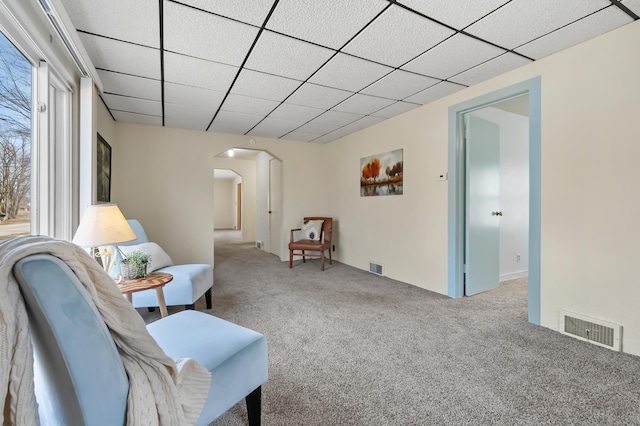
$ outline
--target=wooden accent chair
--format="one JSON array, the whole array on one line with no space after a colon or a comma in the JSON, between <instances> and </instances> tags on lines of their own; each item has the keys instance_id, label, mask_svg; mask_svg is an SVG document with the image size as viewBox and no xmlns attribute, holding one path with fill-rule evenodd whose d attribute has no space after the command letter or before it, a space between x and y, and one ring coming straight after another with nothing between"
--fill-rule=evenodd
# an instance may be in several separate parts
<instances>
[{"instance_id":1,"label":"wooden accent chair","mask_svg":"<svg viewBox=\"0 0 640 426\"><path fill-rule=\"evenodd\" d=\"M290 253L289 268L292 268L294 255L298 255L302 256L303 263L306 262L306 258L321 258L321 270L324 271L325 263L325 251L329 250L329 263L332 264L331 242L332 236L332 218L328 217L305 217L303 223L310 221L323 221L320 231L319 239L313 239L313 232L309 235L303 236L303 239L295 239L295 234L303 231L303 228L291 229L289 248ZM309 251L314 252L319 252L316 254L308 254Z\"/></svg>"}]
</instances>

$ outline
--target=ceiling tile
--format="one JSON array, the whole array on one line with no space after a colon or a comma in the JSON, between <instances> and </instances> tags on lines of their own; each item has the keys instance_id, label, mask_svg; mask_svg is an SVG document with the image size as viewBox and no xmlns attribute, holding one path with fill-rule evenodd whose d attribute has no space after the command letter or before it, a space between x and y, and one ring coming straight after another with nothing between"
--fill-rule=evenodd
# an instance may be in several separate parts
<instances>
[{"instance_id":1,"label":"ceiling tile","mask_svg":"<svg viewBox=\"0 0 640 426\"><path fill-rule=\"evenodd\" d=\"M309 43L267 31L263 31L259 38L247 61L245 66L250 69L287 77L305 81L336 52Z\"/></svg>"},{"instance_id":2,"label":"ceiling tile","mask_svg":"<svg viewBox=\"0 0 640 426\"><path fill-rule=\"evenodd\" d=\"M169 82L215 90L223 91L227 91L236 75L239 68L232 66L201 59L168 52L166 52L164 58L165 80Z\"/></svg>"},{"instance_id":3,"label":"ceiling tile","mask_svg":"<svg viewBox=\"0 0 640 426\"><path fill-rule=\"evenodd\" d=\"M387 98L391 99L400 100L436 84L439 80L400 70L396 70L361 91L363 93Z\"/></svg>"},{"instance_id":4,"label":"ceiling tile","mask_svg":"<svg viewBox=\"0 0 640 426\"><path fill-rule=\"evenodd\" d=\"M311 133L326 133L329 131L342 127L363 117L362 115L352 114L334 111L327 111L327 112L301 127L298 130Z\"/></svg>"},{"instance_id":5,"label":"ceiling tile","mask_svg":"<svg viewBox=\"0 0 640 426\"><path fill-rule=\"evenodd\" d=\"M532 61L512 53L505 53L505 54L481 64L462 73L452 77L448 80L458 83L470 86L524 65L529 63Z\"/></svg>"},{"instance_id":6,"label":"ceiling tile","mask_svg":"<svg viewBox=\"0 0 640 426\"><path fill-rule=\"evenodd\" d=\"M226 133L243 134L247 132L259 122L263 119L263 117L220 110L209 130L210 131Z\"/></svg>"},{"instance_id":7,"label":"ceiling tile","mask_svg":"<svg viewBox=\"0 0 640 426\"><path fill-rule=\"evenodd\" d=\"M80 1L62 0L64 8L76 29L87 32L156 48L160 48L160 33L159 28L160 24L159 5L158 0L139 0L135 1L121 0L104 1L100 0L84 0Z\"/></svg>"},{"instance_id":8,"label":"ceiling tile","mask_svg":"<svg viewBox=\"0 0 640 426\"><path fill-rule=\"evenodd\" d=\"M231 90L232 93L248 96L276 101L282 101L294 91L302 82L277 76L258 72L246 69L243 69Z\"/></svg>"},{"instance_id":9,"label":"ceiling tile","mask_svg":"<svg viewBox=\"0 0 640 426\"><path fill-rule=\"evenodd\" d=\"M313 140L322 136L322 134L316 133L311 133L295 130L283 136L283 139L298 141L303 141L308 142Z\"/></svg>"},{"instance_id":10,"label":"ceiling tile","mask_svg":"<svg viewBox=\"0 0 640 426\"><path fill-rule=\"evenodd\" d=\"M405 99L405 101L410 102L417 103L423 105L458 91L464 89L465 87L458 84L447 82L442 82L435 85L416 94Z\"/></svg>"},{"instance_id":11,"label":"ceiling tile","mask_svg":"<svg viewBox=\"0 0 640 426\"><path fill-rule=\"evenodd\" d=\"M335 111L345 112L366 115L370 114L396 102L393 100L372 96L360 94L355 94L332 109Z\"/></svg>"},{"instance_id":12,"label":"ceiling tile","mask_svg":"<svg viewBox=\"0 0 640 426\"><path fill-rule=\"evenodd\" d=\"M94 35L79 33L79 36L83 45L89 54L93 64L96 68L160 80L161 75L160 70L160 55L159 50L123 42Z\"/></svg>"},{"instance_id":13,"label":"ceiling tile","mask_svg":"<svg viewBox=\"0 0 640 426\"><path fill-rule=\"evenodd\" d=\"M419 105L411 103L399 101L391 105L373 113L372 115L377 117L390 118L413 109L419 106Z\"/></svg>"},{"instance_id":14,"label":"ceiling tile","mask_svg":"<svg viewBox=\"0 0 640 426\"><path fill-rule=\"evenodd\" d=\"M497 56L505 52L505 50L462 34L456 34L410 62L401 68L426 75L443 79L447 79L452 76Z\"/></svg>"},{"instance_id":15,"label":"ceiling tile","mask_svg":"<svg viewBox=\"0 0 640 426\"><path fill-rule=\"evenodd\" d=\"M388 9L343 49L345 52L397 68L453 34L454 31L395 5L393 5Z\"/></svg>"},{"instance_id":16,"label":"ceiling tile","mask_svg":"<svg viewBox=\"0 0 640 426\"><path fill-rule=\"evenodd\" d=\"M622 3L624 5L636 14L640 16L640 0L623 0Z\"/></svg>"},{"instance_id":17,"label":"ceiling tile","mask_svg":"<svg viewBox=\"0 0 640 426\"><path fill-rule=\"evenodd\" d=\"M385 120L387 118L368 116L342 127L338 129L313 140L313 142L324 143L330 142L342 137L371 126Z\"/></svg>"},{"instance_id":18,"label":"ceiling tile","mask_svg":"<svg viewBox=\"0 0 640 426\"><path fill-rule=\"evenodd\" d=\"M141 98L159 101L161 100L161 82L158 80L133 76L124 74L98 70L99 77L103 84L104 92L112 94L124 95Z\"/></svg>"},{"instance_id":19,"label":"ceiling tile","mask_svg":"<svg viewBox=\"0 0 640 426\"><path fill-rule=\"evenodd\" d=\"M607 0L583 0L578 2L551 0L514 0L498 10L469 27L466 31L472 34L506 48L512 49L594 12L612 4Z\"/></svg>"},{"instance_id":20,"label":"ceiling tile","mask_svg":"<svg viewBox=\"0 0 640 426\"><path fill-rule=\"evenodd\" d=\"M280 102L268 100L233 94L229 94L222 106L222 110L265 117L278 106Z\"/></svg>"},{"instance_id":21,"label":"ceiling tile","mask_svg":"<svg viewBox=\"0 0 640 426\"><path fill-rule=\"evenodd\" d=\"M166 103L165 108L165 126L199 130L205 131L215 113L215 110L205 110L191 106L178 104Z\"/></svg>"},{"instance_id":22,"label":"ceiling tile","mask_svg":"<svg viewBox=\"0 0 640 426\"><path fill-rule=\"evenodd\" d=\"M459 0L453 1L431 0L399 0L398 2L411 8L423 14L450 26L459 30L464 28L489 13L511 0Z\"/></svg>"},{"instance_id":23,"label":"ceiling tile","mask_svg":"<svg viewBox=\"0 0 640 426\"><path fill-rule=\"evenodd\" d=\"M240 66L244 60L258 32L257 28L225 18L195 10L186 6L171 2L165 2L164 11L164 46L166 50L236 66Z\"/></svg>"},{"instance_id":24,"label":"ceiling tile","mask_svg":"<svg viewBox=\"0 0 640 426\"><path fill-rule=\"evenodd\" d=\"M325 112L325 110L321 109L283 103L268 116L270 117L280 119L295 121L303 124Z\"/></svg>"},{"instance_id":25,"label":"ceiling tile","mask_svg":"<svg viewBox=\"0 0 640 426\"><path fill-rule=\"evenodd\" d=\"M352 38L363 27L388 5L383 1L359 0L280 0L268 23L267 28L324 46L330 47L337 50Z\"/></svg>"},{"instance_id":26,"label":"ceiling tile","mask_svg":"<svg viewBox=\"0 0 640 426\"><path fill-rule=\"evenodd\" d=\"M225 94L224 92L209 90L190 86L186 86L172 83L165 83L164 89L165 93L165 101L169 103L196 106L200 109L208 111L211 111L209 121L213 116L213 115L220 105Z\"/></svg>"},{"instance_id":27,"label":"ceiling tile","mask_svg":"<svg viewBox=\"0 0 640 426\"><path fill-rule=\"evenodd\" d=\"M275 138L279 138L299 127L302 124L299 122L267 117L251 130L250 134L254 136L258 136Z\"/></svg>"},{"instance_id":28,"label":"ceiling tile","mask_svg":"<svg viewBox=\"0 0 640 426\"><path fill-rule=\"evenodd\" d=\"M102 94L101 96L111 111L116 110L135 113L159 116L162 116L162 102L124 96L106 94Z\"/></svg>"},{"instance_id":29,"label":"ceiling tile","mask_svg":"<svg viewBox=\"0 0 640 426\"><path fill-rule=\"evenodd\" d=\"M611 7L596 13L524 45L517 49L516 51L534 59L539 59L597 36L634 21L631 17L616 7Z\"/></svg>"},{"instance_id":30,"label":"ceiling tile","mask_svg":"<svg viewBox=\"0 0 640 426\"><path fill-rule=\"evenodd\" d=\"M328 110L345 99L352 95L352 92L337 89L318 85L310 83L305 83L287 99L287 103L306 106Z\"/></svg>"},{"instance_id":31,"label":"ceiling tile","mask_svg":"<svg viewBox=\"0 0 640 426\"><path fill-rule=\"evenodd\" d=\"M132 113L121 111L111 111L116 121L149 125L162 126L162 117L149 115Z\"/></svg>"},{"instance_id":32,"label":"ceiling tile","mask_svg":"<svg viewBox=\"0 0 640 426\"><path fill-rule=\"evenodd\" d=\"M392 68L358 58L345 54L339 53L328 62L328 63L309 79L310 82L330 87L357 92L392 71Z\"/></svg>"},{"instance_id":33,"label":"ceiling tile","mask_svg":"<svg viewBox=\"0 0 640 426\"><path fill-rule=\"evenodd\" d=\"M261 26L266 18L273 4L273 0L252 0L249 2L240 2L237 0L181 0L182 3L220 15L244 22L257 26ZM168 2L165 0L165 4Z\"/></svg>"}]
</instances>

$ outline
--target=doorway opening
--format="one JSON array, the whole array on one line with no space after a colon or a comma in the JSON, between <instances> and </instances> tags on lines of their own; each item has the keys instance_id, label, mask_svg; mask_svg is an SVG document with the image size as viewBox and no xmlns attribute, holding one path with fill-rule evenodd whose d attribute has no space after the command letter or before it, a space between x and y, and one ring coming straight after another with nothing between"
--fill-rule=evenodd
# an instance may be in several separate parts
<instances>
[{"instance_id":1,"label":"doorway opening","mask_svg":"<svg viewBox=\"0 0 640 426\"><path fill-rule=\"evenodd\" d=\"M501 208L500 179L499 175L500 163L493 163L496 155L500 156L500 127L480 116L505 116L504 110L525 99L529 118L527 160L528 195L527 206L528 220L525 226L521 214L517 218L518 226L527 228L526 241L510 241L507 252L514 250L515 267L527 265L528 281L528 308L529 322L540 324L540 79L536 78L451 107L449 111L449 256L448 294L452 297L460 297L486 290L482 284L475 288L468 289L467 282L476 278L478 274L494 273L494 284L499 283L500 267L500 221L504 215ZM476 124L480 129L481 139L488 135L497 135L498 139L485 147L483 142L466 141L466 137L474 138ZM487 165L498 171L497 186L485 185ZM494 153L479 164L469 164L468 160L481 158L490 150ZM513 270L502 274L506 280L510 274L524 273ZM492 267L492 271L481 271L488 261ZM494 226L493 234L488 236L482 232ZM493 242L489 250L483 238ZM479 151L468 150L472 142ZM473 238L481 242L474 248ZM515 204L512 198L506 205ZM473 170L481 174L474 177ZM522 199L518 204L522 209ZM470 187L469 179L474 181ZM474 236L474 230L480 233ZM510 192L517 192L517 187ZM522 244L526 246L526 254Z\"/></svg>"}]
</instances>

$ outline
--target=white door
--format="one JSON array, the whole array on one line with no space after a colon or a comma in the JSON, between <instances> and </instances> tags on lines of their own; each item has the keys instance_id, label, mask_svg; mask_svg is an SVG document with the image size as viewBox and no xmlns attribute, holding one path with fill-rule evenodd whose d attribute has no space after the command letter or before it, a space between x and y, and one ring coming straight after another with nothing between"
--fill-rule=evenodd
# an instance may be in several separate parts
<instances>
[{"instance_id":1,"label":"white door","mask_svg":"<svg viewBox=\"0 0 640 426\"><path fill-rule=\"evenodd\" d=\"M465 117L466 153L466 220L465 255L465 295L473 295L497 287L499 283L499 244L500 240L499 225L501 215L500 206L499 126L494 123L481 119L467 113Z\"/></svg>"},{"instance_id":2,"label":"white door","mask_svg":"<svg viewBox=\"0 0 640 426\"><path fill-rule=\"evenodd\" d=\"M282 224L282 164L280 160L274 158L269 161L269 224L270 244L269 249L270 253L274 254L280 258L283 245Z\"/></svg>"}]
</instances>

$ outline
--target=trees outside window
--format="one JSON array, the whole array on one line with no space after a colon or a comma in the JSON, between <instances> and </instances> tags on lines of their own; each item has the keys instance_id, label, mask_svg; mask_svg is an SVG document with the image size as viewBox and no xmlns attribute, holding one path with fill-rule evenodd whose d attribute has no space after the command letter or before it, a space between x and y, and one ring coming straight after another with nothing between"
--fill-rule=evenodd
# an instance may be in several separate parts
<instances>
[{"instance_id":1,"label":"trees outside window","mask_svg":"<svg viewBox=\"0 0 640 426\"><path fill-rule=\"evenodd\" d=\"M32 68L29 62L4 35L0 33L0 238L29 234L31 175L31 158Z\"/></svg>"}]
</instances>

